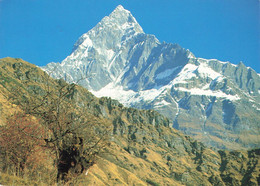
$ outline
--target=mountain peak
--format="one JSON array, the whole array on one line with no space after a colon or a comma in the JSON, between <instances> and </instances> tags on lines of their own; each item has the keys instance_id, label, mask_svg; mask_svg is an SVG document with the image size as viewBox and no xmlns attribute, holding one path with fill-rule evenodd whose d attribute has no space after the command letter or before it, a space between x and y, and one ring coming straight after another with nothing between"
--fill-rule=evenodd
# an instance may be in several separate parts
<instances>
[{"instance_id":1,"label":"mountain peak","mask_svg":"<svg viewBox=\"0 0 260 186\"><path fill-rule=\"evenodd\" d=\"M143 32L142 28L141 27L131 13L131 12L125 9L124 8L122 5L118 5L110 15L106 17L101 21L104 23L111 23L116 24L119 28L124 29L131 27L137 32Z\"/></svg>"},{"instance_id":2,"label":"mountain peak","mask_svg":"<svg viewBox=\"0 0 260 186\"><path fill-rule=\"evenodd\" d=\"M233 148L233 141L237 141L236 148L246 146L252 148L260 144L260 140L251 141L245 138L237 140L237 136L242 133L258 140L260 133L256 130L260 119L259 113L260 109L260 76L248 69L241 63L237 66L226 62L222 62L215 59L196 58L190 51L186 50L175 44L160 43L155 36L143 33L142 29L130 12L119 5L112 13L101 20L93 29L81 36L75 45L75 50L60 64L49 64L46 71L51 73L54 78L62 78L69 82L76 82L84 77L89 77L79 82L95 95L99 97L108 96L118 100L127 106L145 109L154 109L169 117L175 128L182 130L188 134L196 135L197 139L204 140L207 144L227 148Z\"/></svg>"},{"instance_id":3,"label":"mountain peak","mask_svg":"<svg viewBox=\"0 0 260 186\"><path fill-rule=\"evenodd\" d=\"M122 5L118 5L115 9L114 11L125 11L129 12L129 11L125 9Z\"/></svg>"},{"instance_id":4,"label":"mountain peak","mask_svg":"<svg viewBox=\"0 0 260 186\"><path fill-rule=\"evenodd\" d=\"M77 50L80 45L79 51L82 51L82 48L90 48L94 47L100 53L105 50L115 49L116 47L121 46L121 42L136 35L140 33L144 33L142 28L133 16L130 11L126 10L122 5L118 5L114 10L109 16L105 16L95 27L86 33L81 36L75 44L72 53ZM86 56L87 54L89 52L86 52ZM114 42L110 41L114 40ZM76 53L73 55L77 55Z\"/></svg>"}]
</instances>

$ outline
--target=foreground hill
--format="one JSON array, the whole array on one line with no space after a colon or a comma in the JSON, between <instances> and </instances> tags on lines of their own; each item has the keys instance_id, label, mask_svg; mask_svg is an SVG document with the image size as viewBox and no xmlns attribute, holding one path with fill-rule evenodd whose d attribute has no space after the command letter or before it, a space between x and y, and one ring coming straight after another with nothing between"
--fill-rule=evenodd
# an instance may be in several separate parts
<instances>
[{"instance_id":1,"label":"foreground hill","mask_svg":"<svg viewBox=\"0 0 260 186\"><path fill-rule=\"evenodd\" d=\"M209 149L201 143L188 136L172 128L169 120L164 116L153 110L140 110L125 107L117 101L109 98L97 98L84 88L77 86L73 96L75 103L82 107L86 107L85 112L99 118L106 118L111 125L112 129L109 139L110 143L106 148L106 152L99 157L95 165L89 168L86 174L74 179L72 183L77 184L114 185L211 185L259 185L260 181L259 175L260 171L260 149L245 151L229 151ZM10 97L15 94L11 91L21 87L18 99L22 99L23 95L32 96L39 96L45 91L46 80L53 88L57 88L61 85L61 80L55 80L51 78L39 68L31 64L20 59L6 58L0 60L0 93L1 125L5 125L6 117L19 109L25 109L10 102ZM5 174L0 174L0 184L6 184L10 183L25 184L33 183L36 180L21 180ZM47 173L39 172L39 176Z\"/></svg>"},{"instance_id":2,"label":"foreground hill","mask_svg":"<svg viewBox=\"0 0 260 186\"><path fill-rule=\"evenodd\" d=\"M131 13L119 5L110 15L105 17L92 29L81 36L75 44L72 53L60 63L50 63L42 68L54 78L62 78L71 83L83 77L90 77L80 82L81 85L89 90L98 97L107 96L120 101L125 106L143 109L154 109L170 119L171 125L175 128L182 131L186 134L190 135L210 146L225 149L235 149L259 147L260 141L260 132L259 128L260 116L260 75L252 69L247 67L241 62L237 65L227 62L223 62L216 59L207 59L199 58L189 51L176 44L161 42L153 35L146 34Z\"/></svg>"}]
</instances>

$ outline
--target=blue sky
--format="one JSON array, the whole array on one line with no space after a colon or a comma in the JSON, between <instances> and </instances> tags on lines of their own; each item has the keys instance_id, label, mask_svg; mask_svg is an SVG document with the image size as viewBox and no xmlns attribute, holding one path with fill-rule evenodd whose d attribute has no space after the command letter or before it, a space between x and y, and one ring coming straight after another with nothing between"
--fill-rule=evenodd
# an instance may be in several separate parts
<instances>
[{"instance_id":1,"label":"blue sky","mask_svg":"<svg viewBox=\"0 0 260 186\"><path fill-rule=\"evenodd\" d=\"M260 74L260 2L257 0L150 0L41 0L0 0L0 58L7 56L21 58L34 64L41 66L51 62L59 62L69 55L77 39L96 25L104 16L109 15L120 3L125 9L129 9L147 34L153 34L162 42L177 43L194 53L196 57L213 58L225 61L229 61L235 64L239 63L240 61L253 68Z\"/></svg>"}]
</instances>

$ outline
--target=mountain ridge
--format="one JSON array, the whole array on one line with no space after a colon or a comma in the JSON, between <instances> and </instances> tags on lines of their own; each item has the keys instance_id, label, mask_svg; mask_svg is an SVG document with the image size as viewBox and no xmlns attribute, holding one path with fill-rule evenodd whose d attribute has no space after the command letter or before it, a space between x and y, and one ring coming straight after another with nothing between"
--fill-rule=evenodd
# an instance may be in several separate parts
<instances>
[{"instance_id":1,"label":"mountain ridge","mask_svg":"<svg viewBox=\"0 0 260 186\"><path fill-rule=\"evenodd\" d=\"M77 185L95 184L96 185L149 185L197 185L201 184L210 185L255 185L259 184L259 159L260 153L259 149L255 149L246 151L232 151L211 149L190 137L183 134L181 132L170 127L170 122L166 117L153 110L141 110L125 107L117 101L110 98L97 98L83 87L77 86L72 95L73 103L85 108L86 114L90 114L100 118L106 118L112 128L110 136L110 145L106 146L108 153L100 156L95 164L88 170L87 175L82 175L74 179L72 184ZM41 97L49 89L58 89L66 83L62 80L56 80L51 78L39 68L31 64L20 59L5 58L0 60L0 97L7 98L4 101L0 100L0 110L7 108L6 104L10 104L9 112L13 112L25 109L10 101L13 94L17 95L16 100L24 99L24 97L33 98ZM52 185L54 180L51 176L49 171L43 172L39 168L35 179L31 180L21 178L17 179L12 175L6 175L1 172L0 183L6 185L13 184L22 185L39 184L39 179L43 185ZM47 178L51 178L50 182L42 183L47 173ZM1 118L6 117L1 112ZM48 96L57 96L55 93ZM49 166L54 166L51 162Z\"/></svg>"},{"instance_id":2,"label":"mountain ridge","mask_svg":"<svg viewBox=\"0 0 260 186\"><path fill-rule=\"evenodd\" d=\"M227 62L223 62L213 59L196 58L194 54L178 45L159 41L154 35L145 34L140 26L130 12L119 5L109 16L104 18L90 31L82 35L75 45L73 52L64 60L60 63L51 63L41 68L56 78L63 78L68 82L75 82L85 77L89 77L79 83L98 97L107 96L119 100L123 105L143 109L155 109L169 118L175 128L194 136L206 143L221 148L233 148L233 141L239 145L235 148L247 147L257 147L260 143L259 139L260 131L258 126L260 109L260 76L252 69L245 66L242 62L237 65ZM251 139L242 139L240 134L249 135Z\"/></svg>"}]
</instances>

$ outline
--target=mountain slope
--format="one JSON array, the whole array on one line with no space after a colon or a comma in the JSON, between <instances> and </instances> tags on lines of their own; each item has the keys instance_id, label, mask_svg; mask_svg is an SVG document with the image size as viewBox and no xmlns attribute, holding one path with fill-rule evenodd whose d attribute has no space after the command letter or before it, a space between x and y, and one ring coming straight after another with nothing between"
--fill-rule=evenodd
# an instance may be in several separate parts
<instances>
[{"instance_id":1,"label":"mountain slope","mask_svg":"<svg viewBox=\"0 0 260 186\"><path fill-rule=\"evenodd\" d=\"M76 82L80 79L88 77L78 82L98 97L107 96L118 100L126 106L144 109L155 109L169 118L173 126L187 134L191 135L211 146L234 149L259 147L260 141L260 132L259 128L260 116L260 76L252 69L245 66L242 62L237 65L213 59L209 60L195 57L192 53L176 44L162 43L153 35L145 34L140 26L130 12L119 5L109 16L104 18L90 31L82 35L76 43L71 54L60 63L51 63L42 68L54 78L63 78L68 82Z\"/></svg>"},{"instance_id":2,"label":"mountain slope","mask_svg":"<svg viewBox=\"0 0 260 186\"><path fill-rule=\"evenodd\" d=\"M107 119L112 125L112 132L110 138L110 146L107 146L107 153L102 155L94 166L89 169L87 176L83 175L79 178L76 178L73 183L77 185L81 184L116 185L114 184L127 185L184 185L197 185L201 184L208 185L255 185L259 184L259 180L260 164L259 160L260 154L259 149L247 151L217 151L213 149L206 148L204 145L172 128L168 119L155 111L151 110L140 110L125 107L117 101L109 98L97 98L85 89L77 85L77 88L73 95L73 98L77 104L87 108L86 111L98 117ZM3 103L1 100L1 108L8 104L13 110L22 109L8 101L12 94L10 90L22 88L21 97L16 99L22 99L24 95L29 96L42 96L38 93L45 91L46 83L52 86L50 88L59 87L60 81L50 78L39 68L20 59L6 58L0 59L1 87L1 91L0 96L7 98ZM0 176L0 184L8 184L5 181L4 176ZM3 118L7 115L0 115ZM43 173L38 172L39 175Z\"/></svg>"}]
</instances>

